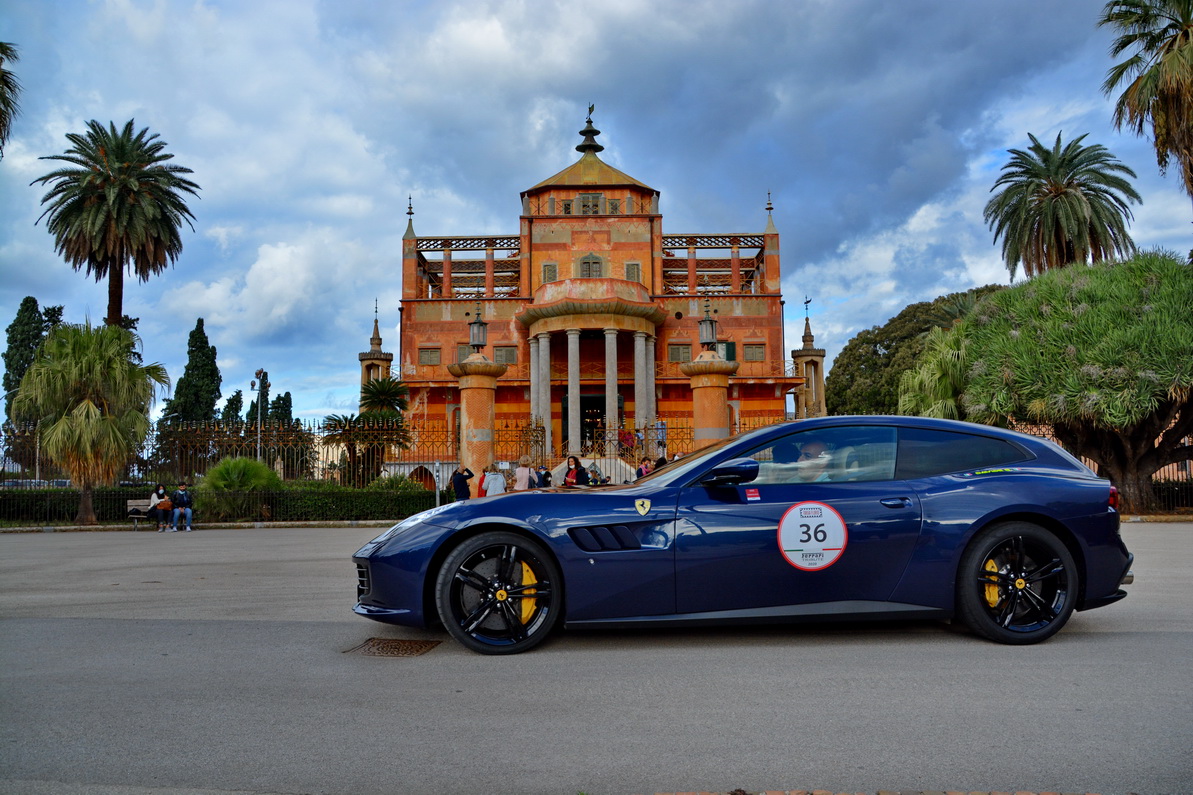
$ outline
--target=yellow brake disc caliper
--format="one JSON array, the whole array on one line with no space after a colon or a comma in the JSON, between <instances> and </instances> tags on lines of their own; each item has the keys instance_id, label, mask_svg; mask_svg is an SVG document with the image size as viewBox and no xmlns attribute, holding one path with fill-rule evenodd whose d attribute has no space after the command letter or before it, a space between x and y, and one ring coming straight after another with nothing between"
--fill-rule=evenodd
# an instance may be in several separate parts
<instances>
[{"instance_id":1,"label":"yellow brake disc caliper","mask_svg":"<svg viewBox=\"0 0 1193 795\"><path fill-rule=\"evenodd\" d=\"M995 583L984 585L985 591L985 598L990 608L996 608L999 602L999 586ZM993 559L988 559L984 567L985 570L989 572L998 573L998 567Z\"/></svg>"},{"instance_id":2,"label":"yellow brake disc caliper","mask_svg":"<svg viewBox=\"0 0 1193 795\"><path fill-rule=\"evenodd\" d=\"M537 600L530 595L537 593L536 589L531 588L523 591L523 597L521 601L521 620L523 624L528 623L534 613ZM525 562L522 562L522 583L523 587L537 583L537 579L532 570Z\"/></svg>"}]
</instances>

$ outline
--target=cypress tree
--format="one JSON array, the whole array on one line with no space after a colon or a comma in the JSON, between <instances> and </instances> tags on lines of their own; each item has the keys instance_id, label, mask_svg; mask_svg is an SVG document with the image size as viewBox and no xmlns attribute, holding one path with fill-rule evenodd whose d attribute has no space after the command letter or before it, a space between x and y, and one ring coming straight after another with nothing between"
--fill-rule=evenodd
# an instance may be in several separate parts
<instances>
[{"instance_id":1,"label":"cypress tree","mask_svg":"<svg viewBox=\"0 0 1193 795\"><path fill-rule=\"evenodd\" d=\"M40 311L37 299L28 295L23 300L13 321L7 328L7 347L3 355L4 368L3 389L5 393L4 417L8 419L11 401L14 396L12 392L18 389L25 372L33 361L37 350L50 330L61 322L63 306L50 306Z\"/></svg>"},{"instance_id":2,"label":"cypress tree","mask_svg":"<svg viewBox=\"0 0 1193 795\"><path fill-rule=\"evenodd\" d=\"M205 331L203 318L199 318L188 339L188 360L183 374L177 383L173 397L166 406L165 414L175 421L208 421L216 417L216 404L221 395L220 386L223 381L216 361L217 353L215 346L210 345Z\"/></svg>"},{"instance_id":3,"label":"cypress tree","mask_svg":"<svg viewBox=\"0 0 1193 795\"><path fill-rule=\"evenodd\" d=\"M269 420L284 427L289 427L292 423L292 394L288 391L283 394L276 397L269 406Z\"/></svg>"},{"instance_id":4,"label":"cypress tree","mask_svg":"<svg viewBox=\"0 0 1193 795\"><path fill-rule=\"evenodd\" d=\"M241 414L243 407L243 390L237 389L227 400L221 414L221 416L225 423L238 422L242 421Z\"/></svg>"}]
</instances>

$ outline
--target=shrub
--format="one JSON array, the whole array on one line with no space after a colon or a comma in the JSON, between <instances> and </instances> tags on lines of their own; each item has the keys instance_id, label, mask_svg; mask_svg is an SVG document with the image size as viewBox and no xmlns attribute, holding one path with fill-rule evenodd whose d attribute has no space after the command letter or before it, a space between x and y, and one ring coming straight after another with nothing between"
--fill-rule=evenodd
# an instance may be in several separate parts
<instances>
[{"instance_id":1,"label":"shrub","mask_svg":"<svg viewBox=\"0 0 1193 795\"><path fill-rule=\"evenodd\" d=\"M210 469L197 488L196 508L204 517L214 520L237 519L270 519L272 514L270 502L264 498L264 492L275 492L281 489L281 479L267 464L250 458L234 457L224 459Z\"/></svg>"},{"instance_id":2,"label":"shrub","mask_svg":"<svg viewBox=\"0 0 1193 795\"><path fill-rule=\"evenodd\" d=\"M379 477L365 487L369 490L381 490L402 493L416 493L428 491L421 483L400 475Z\"/></svg>"}]
</instances>

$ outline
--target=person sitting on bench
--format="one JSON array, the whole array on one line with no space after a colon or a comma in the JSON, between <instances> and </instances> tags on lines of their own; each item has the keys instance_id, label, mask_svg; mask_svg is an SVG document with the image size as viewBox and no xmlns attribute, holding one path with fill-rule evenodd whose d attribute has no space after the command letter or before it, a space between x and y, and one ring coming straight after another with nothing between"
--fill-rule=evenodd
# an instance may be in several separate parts
<instances>
[{"instance_id":1,"label":"person sitting on bench","mask_svg":"<svg viewBox=\"0 0 1193 795\"><path fill-rule=\"evenodd\" d=\"M190 532L192 528L192 515L193 497L187 490L188 484L184 481L179 484L179 488L173 495L172 500L174 507L171 531L177 531L180 515L185 519L185 531Z\"/></svg>"}]
</instances>

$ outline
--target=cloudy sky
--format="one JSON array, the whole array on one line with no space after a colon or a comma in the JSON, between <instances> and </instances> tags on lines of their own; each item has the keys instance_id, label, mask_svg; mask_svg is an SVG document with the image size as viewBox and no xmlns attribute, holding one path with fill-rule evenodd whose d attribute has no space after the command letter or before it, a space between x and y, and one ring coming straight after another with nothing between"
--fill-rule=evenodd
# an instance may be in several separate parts
<instances>
[{"instance_id":1,"label":"cloudy sky","mask_svg":"<svg viewBox=\"0 0 1193 795\"><path fill-rule=\"evenodd\" d=\"M1029 131L1049 144L1059 132L1105 145L1138 174L1133 236L1139 246L1189 251L1193 213L1174 176L1160 177L1149 141L1114 132L1101 84L1109 65L1110 34L1094 25L1103 0L769 0L604 0L597 2L446 0L228 0L5 0L0 39L18 45L22 108L0 166L0 327L8 326L24 296L64 306L67 320L103 322L107 290L64 264L39 218L43 188L29 184L56 166L38 157L64 152L89 119L150 128L203 188L177 265L147 283L126 282L124 312L140 319L146 360L164 362L174 380L183 373L188 333L201 316L218 353L225 397L248 384L257 367L269 369L274 394L292 391L296 413L311 417L356 410L359 353L367 349L376 298L386 349L396 351L401 239L411 195L416 232L426 235L517 234L521 192L574 161L587 106L594 102L604 160L660 191L665 233L762 232L768 191L781 238L788 349L801 345L803 296L810 296L813 329L831 359L857 331L887 321L908 303L1009 278L981 214L1008 147L1027 147Z\"/></svg>"}]
</instances>

